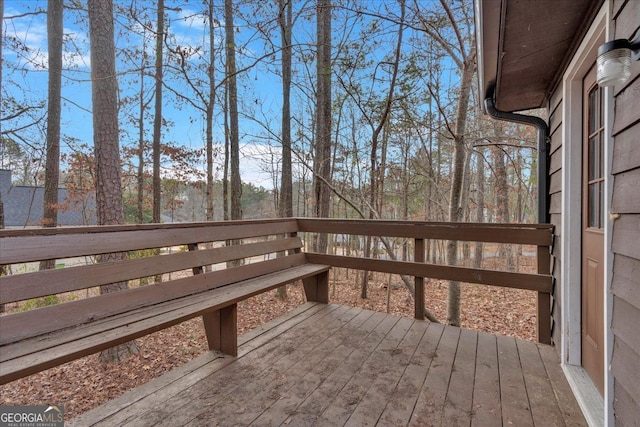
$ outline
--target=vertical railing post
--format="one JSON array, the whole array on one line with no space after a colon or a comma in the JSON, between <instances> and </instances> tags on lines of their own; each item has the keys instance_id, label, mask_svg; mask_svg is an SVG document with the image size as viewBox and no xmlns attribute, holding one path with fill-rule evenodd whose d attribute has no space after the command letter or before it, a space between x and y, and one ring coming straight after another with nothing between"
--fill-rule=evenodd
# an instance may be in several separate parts
<instances>
[{"instance_id":1,"label":"vertical railing post","mask_svg":"<svg viewBox=\"0 0 640 427\"><path fill-rule=\"evenodd\" d=\"M415 318L417 319L424 320L425 303L424 298L424 277L414 277L415 293ZM425 244L424 239L419 238L415 238L414 243L414 262L419 263L424 263L425 259Z\"/></svg>"},{"instance_id":2,"label":"vertical railing post","mask_svg":"<svg viewBox=\"0 0 640 427\"><path fill-rule=\"evenodd\" d=\"M537 292L537 334L538 342L546 344L551 344L551 294L547 292ZM549 246L537 246L537 273L541 275L550 275L550 257Z\"/></svg>"}]
</instances>

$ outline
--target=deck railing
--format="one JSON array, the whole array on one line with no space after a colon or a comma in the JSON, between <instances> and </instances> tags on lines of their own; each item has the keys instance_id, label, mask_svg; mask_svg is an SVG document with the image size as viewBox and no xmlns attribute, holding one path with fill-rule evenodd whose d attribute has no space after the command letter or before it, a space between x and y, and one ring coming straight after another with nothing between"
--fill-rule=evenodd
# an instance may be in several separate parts
<instances>
[{"instance_id":1,"label":"deck railing","mask_svg":"<svg viewBox=\"0 0 640 427\"><path fill-rule=\"evenodd\" d=\"M424 279L429 278L537 291L537 337L539 342L551 343L551 306L552 278L550 274L550 249L552 242L552 226L547 224L495 224L368 220L322 219L300 218L294 220L284 219L232 221L215 223L219 228L214 240L225 240L227 230L243 229L244 237L248 238L259 235L260 224L271 224L275 227L282 222L290 223L289 232L318 233L408 239L413 242L413 261L401 261L389 259L377 259L355 256L320 254L307 251L307 261L314 263L326 264L337 267L402 275L413 277L415 294L415 317L423 320L425 307L424 292ZM507 244L533 245L537 247L537 273L528 273L502 271L435 264L425 262L425 242L430 239ZM197 228L208 227L213 223L162 224L125 225L94 227L44 228L0 231L0 237L64 235L66 240L61 240L67 256L74 256L73 235L84 235L96 231L120 231L129 239L135 239L137 234L159 229L166 229L168 233L198 232ZM33 248L23 246L10 249L7 242L0 252L0 264L11 264L15 259L22 260ZM96 244L96 253L113 251L118 249L106 247L99 240ZM48 250L52 259L60 255L59 248L53 246L44 249L39 247L39 251ZM163 240L159 240L149 247L166 245ZM34 245L40 246L36 238Z\"/></svg>"},{"instance_id":2,"label":"deck railing","mask_svg":"<svg viewBox=\"0 0 640 427\"><path fill-rule=\"evenodd\" d=\"M307 258L310 262L327 264L336 267L411 276L414 276L415 299L415 318L424 319L425 302L424 297L424 278L428 278L506 287L511 288L537 291L537 338L539 342L549 344L551 340L551 306L552 278L550 274L550 249L552 242L552 226L547 224L495 224L368 220L308 219L299 218L298 227L301 232L409 239L413 241L414 254L413 261L403 261L384 259L376 259L350 256L322 254L307 252ZM425 241L430 239L507 244L533 245L537 247L537 273L523 273L425 263Z\"/></svg>"}]
</instances>

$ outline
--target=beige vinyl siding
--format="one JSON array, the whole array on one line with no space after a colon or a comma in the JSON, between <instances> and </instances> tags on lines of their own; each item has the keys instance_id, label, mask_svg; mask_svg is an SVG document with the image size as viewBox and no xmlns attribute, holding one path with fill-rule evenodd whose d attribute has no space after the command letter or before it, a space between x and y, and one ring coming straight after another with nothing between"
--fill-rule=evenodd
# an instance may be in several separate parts
<instances>
[{"instance_id":1,"label":"beige vinyl siding","mask_svg":"<svg viewBox=\"0 0 640 427\"><path fill-rule=\"evenodd\" d=\"M637 329L640 322L640 120L640 62L634 62L632 70L632 77L626 84L614 87L615 105L615 114L612 134L614 138L612 172L614 176L611 213L620 215L613 225L612 248L614 259L612 285L613 299L612 328L614 339L611 369L614 379L614 415L618 425L628 426L637 422L640 411L640 336ZM640 27L640 1L634 0L620 1L613 3L613 14L615 21L615 38L630 38Z\"/></svg>"},{"instance_id":2,"label":"beige vinyl siding","mask_svg":"<svg viewBox=\"0 0 640 427\"><path fill-rule=\"evenodd\" d=\"M554 226L554 247L552 253L552 273L554 277L554 290L552 296L552 341L556 346L558 352L561 338L561 279L560 275L561 269L561 246L560 248L562 229L562 191L561 186L562 164L562 149L561 151L563 126L562 121L562 93L559 89L551 99L550 106L549 126L550 132L549 162L550 184L550 196L549 205L550 221Z\"/></svg>"}]
</instances>

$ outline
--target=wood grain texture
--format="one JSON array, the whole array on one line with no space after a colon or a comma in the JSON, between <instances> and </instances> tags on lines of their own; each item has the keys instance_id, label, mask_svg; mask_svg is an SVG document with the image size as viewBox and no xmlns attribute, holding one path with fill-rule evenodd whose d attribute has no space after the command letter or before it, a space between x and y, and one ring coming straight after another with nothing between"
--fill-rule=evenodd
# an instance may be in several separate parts
<instances>
[{"instance_id":1,"label":"wood grain texture","mask_svg":"<svg viewBox=\"0 0 640 427\"><path fill-rule=\"evenodd\" d=\"M157 425L178 426L210 425L214 422L221 425L423 425L510 425L523 425L527 418L512 419L504 416L513 412L512 404L519 396L530 410L528 421L539 426L556 425L587 426L562 372L557 353L549 346L501 337L508 345L499 345L495 336L487 334L355 308L316 304L288 316L285 321L264 325L262 330L247 340L240 339L238 359L206 357L180 372L180 376L167 375L167 380L157 379L143 386L140 396L133 391L72 421L70 425ZM522 388L514 397L513 391L499 381L510 376L517 377ZM505 395L501 386L513 394Z\"/></svg>"},{"instance_id":2,"label":"wood grain texture","mask_svg":"<svg viewBox=\"0 0 640 427\"><path fill-rule=\"evenodd\" d=\"M60 304L41 308L35 313L27 311L6 316L0 326L0 344L5 344L74 326L86 324L141 308L203 292L255 277L273 273L305 264L304 256L300 254L290 256L235 268L211 272L160 283L152 286L140 287L87 299L72 301Z\"/></svg>"},{"instance_id":3,"label":"wood grain texture","mask_svg":"<svg viewBox=\"0 0 640 427\"><path fill-rule=\"evenodd\" d=\"M143 309L125 312L119 316L111 316L103 322L97 322L50 334L42 338L36 337L30 340L22 339L11 345L2 346L1 359L2 367L0 375L0 383L4 383L113 346L182 322L191 318L232 305L242 300L285 284L327 270L326 266L317 267L307 264L244 281L233 286L215 288L205 293L200 293L175 300L164 301ZM1 326L3 330L10 331L5 321ZM195 277L207 277L203 274Z\"/></svg>"},{"instance_id":4,"label":"wood grain texture","mask_svg":"<svg viewBox=\"0 0 640 427\"><path fill-rule=\"evenodd\" d=\"M255 243L249 243L238 246L227 246L210 249L202 249L197 251L181 252L158 256L122 261L113 261L80 266L71 266L60 269L41 271L30 273L2 276L0 282L2 289L0 296L0 303L6 303L24 300L49 295L96 287L102 285L189 269L195 269L207 265L222 263L237 259L242 259L301 247L302 243L299 238L289 238Z\"/></svg>"},{"instance_id":5,"label":"wood grain texture","mask_svg":"<svg viewBox=\"0 0 640 427\"><path fill-rule=\"evenodd\" d=\"M111 227L92 232L90 227L83 233L71 233L62 228L56 234L38 235L10 233L3 230L0 234L0 264L8 264L30 262L45 259L56 259L144 249L158 248L204 242L221 241L288 233L297 231L295 220L245 224L214 225L203 227L158 228L137 230L129 230L126 225L121 228Z\"/></svg>"},{"instance_id":6,"label":"wood grain texture","mask_svg":"<svg viewBox=\"0 0 640 427\"><path fill-rule=\"evenodd\" d=\"M471 426L479 426L500 425L502 421L502 414L499 369L498 362L496 337L486 333L478 333L478 340L477 357L475 363L475 378L473 390L473 414Z\"/></svg>"},{"instance_id":7,"label":"wood grain texture","mask_svg":"<svg viewBox=\"0 0 640 427\"><path fill-rule=\"evenodd\" d=\"M373 220L344 220L322 219L298 219L298 224L300 231L313 232L379 236L470 241L543 245L550 243L550 226L546 224L508 224L425 222Z\"/></svg>"},{"instance_id":8,"label":"wood grain texture","mask_svg":"<svg viewBox=\"0 0 640 427\"><path fill-rule=\"evenodd\" d=\"M420 263L384 260L378 260L354 257L328 255L312 253L306 253L307 261L316 264L324 264L337 267L376 271L385 273L404 274L414 276L481 284L540 291L541 292L551 292L551 276L522 273L516 273L448 266Z\"/></svg>"}]
</instances>

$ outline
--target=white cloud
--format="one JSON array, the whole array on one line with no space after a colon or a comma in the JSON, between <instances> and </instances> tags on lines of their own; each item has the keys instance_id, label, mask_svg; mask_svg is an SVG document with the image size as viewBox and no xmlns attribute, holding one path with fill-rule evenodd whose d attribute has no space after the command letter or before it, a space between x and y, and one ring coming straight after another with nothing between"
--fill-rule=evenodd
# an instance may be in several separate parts
<instances>
[{"instance_id":1,"label":"white cloud","mask_svg":"<svg viewBox=\"0 0 640 427\"><path fill-rule=\"evenodd\" d=\"M191 29L202 30L208 27L208 20L206 15L202 14L190 9L183 8L177 13L177 17L173 22L179 27Z\"/></svg>"},{"instance_id":2,"label":"white cloud","mask_svg":"<svg viewBox=\"0 0 640 427\"><path fill-rule=\"evenodd\" d=\"M10 25L6 25L6 32L9 37L14 37L24 47L16 52L7 50L4 52L23 62L26 68L36 70L46 70L48 66L48 55L46 15L38 15L34 16L27 16L10 20ZM88 39L87 35L65 28L64 33L65 40L70 41L72 45L88 52L63 51L63 68L88 68L90 64L88 50ZM14 8L9 8L5 14L5 19L22 13Z\"/></svg>"}]
</instances>

